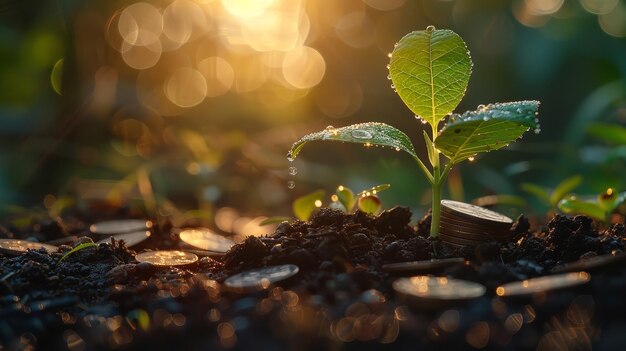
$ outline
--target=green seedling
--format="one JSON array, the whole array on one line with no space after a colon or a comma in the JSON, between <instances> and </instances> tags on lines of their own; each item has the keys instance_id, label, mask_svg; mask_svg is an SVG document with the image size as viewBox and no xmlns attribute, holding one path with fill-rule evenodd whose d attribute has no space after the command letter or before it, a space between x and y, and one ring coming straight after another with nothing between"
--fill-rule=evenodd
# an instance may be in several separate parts
<instances>
[{"instance_id":1,"label":"green seedling","mask_svg":"<svg viewBox=\"0 0 626 351\"><path fill-rule=\"evenodd\" d=\"M287 156L291 162L295 159L305 144L311 141L326 140L356 143L369 146L388 147L397 151L403 151L411 155L432 186L432 215L430 235L436 237L439 232L441 208L442 187L452 167L466 160L473 161L477 154L499 149L518 139L528 130L540 131L537 117L539 101L523 101L480 105L477 110L458 114L452 112L464 96L472 70L472 63L468 49L460 36L450 30L437 30L431 25L425 30L409 33L396 44L390 58L388 78L392 81L392 87L420 122L429 126L429 131L424 130L423 135L428 156L429 168L418 156L408 136L400 130L383 123L363 123L340 128L328 127L324 130L307 135L294 143ZM446 123L439 129L441 122Z\"/></svg>"},{"instance_id":2,"label":"green seedling","mask_svg":"<svg viewBox=\"0 0 626 351\"><path fill-rule=\"evenodd\" d=\"M567 214L583 214L603 222L608 225L610 223L611 215L615 210L619 206L626 201L626 192L616 192L613 188L609 188L604 192L596 197L589 197L583 198L576 196L571 196L561 200L558 204L558 208L563 212Z\"/></svg>"},{"instance_id":3,"label":"green seedling","mask_svg":"<svg viewBox=\"0 0 626 351\"><path fill-rule=\"evenodd\" d=\"M377 194L391 187L390 184L382 184L362 191L356 194L350 189L342 185L338 186L335 192L331 197L331 202L329 205L346 213L354 213L357 209L370 214L376 214L380 212L382 208L382 203ZM295 217L303 221L308 220L315 211L324 205L326 194L325 190L318 190L300 197L293 201L292 208ZM278 223L291 219L288 217L283 217L278 216L268 218L259 224L264 225Z\"/></svg>"},{"instance_id":4,"label":"green seedling","mask_svg":"<svg viewBox=\"0 0 626 351\"><path fill-rule=\"evenodd\" d=\"M530 183L523 183L521 186L522 190L534 196L540 201L554 210L556 210L560 201L568 194L582 183L582 177L579 175L575 175L562 181L553 189L546 188Z\"/></svg>"},{"instance_id":5,"label":"green seedling","mask_svg":"<svg viewBox=\"0 0 626 351\"><path fill-rule=\"evenodd\" d=\"M67 258L71 255L81 250L91 247L95 247L98 245L92 242L87 242L79 245L75 247L61 257L61 259L56 263L58 264Z\"/></svg>"}]
</instances>

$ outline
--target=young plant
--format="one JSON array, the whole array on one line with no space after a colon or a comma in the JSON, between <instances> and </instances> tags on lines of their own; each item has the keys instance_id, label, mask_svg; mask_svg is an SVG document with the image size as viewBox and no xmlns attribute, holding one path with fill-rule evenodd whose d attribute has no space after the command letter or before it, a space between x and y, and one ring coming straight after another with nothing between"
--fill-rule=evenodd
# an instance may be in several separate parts
<instances>
[{"instance_id":1,"label":"young plant","mask_svg":"<svg viewBox=\"0 0 626 351\"><path fill-rule=\"evenodd\" d=\"M561 181L554 189L549 189L530 183L522 183L521 188L524 191L532 195L551 209L556 210L560 201L569 193L576 188L582 183L582 177L579 175L575 175Z\"/></svg>"},{"instance_id":2,"label":"young plant","mask_svg":"<svg viewBox=\"0 0 626 351\"><path fill-rule=\"evenodd\" d=\"M610 217L617 207L626 201L626 192L616 192L613 188L609 188L604 192L596 197L580 198L576 196L571 196L561 200L558 204L558 208L563 212L567 214L583 214L603 222L608 225L610 222Z\"/></svg>"},{"instance_id":3,"label":"young plant","mask_svg":"<svg viewBox=\"0 0 626 351\"><path fill-rule=\"evenodd\" d=\"M382 204L377 194L389 188L391 184L382 184L362 191L355 195L353 191L347 187L340 185L336 189L335 194L331 195L331 206L340 210L346 213L354 213L357 209L370 214L378 214L382 208ZM326 194L325 190L318 190L311 193L298 197L292 204L292 209L296 218L303 221L308 220L315 211L323 205ZM268 218L260 223L264 225L278 223L291 219L288 217L277 216Z\"/></svg>"},{"instance_id":4,"label":"young plant","mask_svg":"<svg viewBox=\"0 0 626 351\"><path fill-rule=\"evenodd\" d=\"M452 113L465 94L472 67L469 51L460 36L450 30L436 30L432 25L425 30L409 33L398 42L390 55L389 74L388 78L392 80L392 87L419 121L431 127L423 131L430 168L418 157L408 136L401 131L384 123L363 123L340 128L328 127L322 131L307 135L294 143L287 156L290 161L295 159L307 142L321 140L327 140L357 143L367 146L377 145L403 151L411 155L432 186L432 215L430 235L436 237L439 233L442 187L452 167L465 160L473 160L478 153L499 149L521 137L523 133L531 129L540 132L537 116L539 101L525 101L480 105L477 110L458 114ZM445 120L444 126L440 129L439 124Z\"/></svg>"}]
</instances>

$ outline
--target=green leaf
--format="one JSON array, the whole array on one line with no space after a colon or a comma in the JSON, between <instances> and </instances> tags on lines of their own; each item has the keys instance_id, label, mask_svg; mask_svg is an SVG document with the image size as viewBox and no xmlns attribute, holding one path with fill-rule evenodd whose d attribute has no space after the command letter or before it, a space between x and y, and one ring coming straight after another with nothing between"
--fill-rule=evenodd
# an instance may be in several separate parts
<instances>
[{"instance_id":1,"label":"green leaf","mask_svg":"<svg viewBox=\"0 0 626 351\"><path fill-rule=\"evenodd\" d=\"M398 95L414 114L423 118L435 128L439 121L454 110L464 96L472 70L472 64L468 49L460 36L450 30L434 30L433 26L424 31L415 31L404 36L397 44L392 53L389 68L391 78Z\"/></svg>"},{"instance_id":2,"label":"green leaf","mask_svg":"<svg viewBox=\"0 0 626 351\"><path fill-rule=\"evenodd\" d=\"M98 245L92 242L85 242L87 243L83 243L75 247L71 250L62 256L60 260L57 262L59 263L64 260L72 254L76 252L90 247L94 247Z\"/></svg>"},{"instance_id":3,"label":"green leaf","mask_svg":"<svg viewBox=\"0 0 626 351\"><path fill-rule=\"evenodd\" d=\"M575 175L568 178L559 183L556 187L552 192L549 199L552 206L556 206L561 199L571 191L580 185L582 181L582 177L579 175Z\"/></svg>"},{"instance_id":4,"label":"green leaf","mask_svg":"<svg viewBox=\"0 0 626 351\"><path fill-rule=\"evenodd\" d=\"M376 195L381 192L390 188L392 186L389 184L380 184L368 189L366 189L357 194L358 197L360 197L372 195Z\"/></svg>"},{"instance_id":5,"label":"green leaf","mask_svg":"<svg viewBox=\"0 0 626 351\"><path fill-rule=\"evenodd\" d=\"M449 120L439 134L435 141L435 147L439 150L455 164L474 156L479 153L499 149L520 138L522 134L532 128L538 130L538 121L536 117L539 101L520 101L515 102L490 104L486 106L479 106L478 110L465 112L464 114L451 116Z\"/></svg>"},{"instance_id":6,"label":"green leaf","mask_svg":"<svg viewBox=\"0 0 626 351\"><path fill-rule=\"evenodd\" d=\"M352 190L342 185L337 187L336 194L339 201L344 208L346 212L351 212L354 207L356 203L355 195Z\"/></svg>"},{"instance_id":7,"label":"green leaf","mask_svg":"<svg viewBox=\"0 0 626 351\"><path fill-rule=\"evenodd\" d=\"M546 204L549 205L551 204L549 191L537 185L529 183L522 183L521 185L521 189L526 192L534 196Z\"/></svg>"},{"instance_id":8,"label":"green leaf","mask_svg":"<svg viewBox=\"0 0 626 351\"><path fill-rule=\"evenodd\" d=\"M381 211L382 205L380 199L375 195L371 195L367 196L363 196L359 197L358 202L358 209L366 213L375 215Z\"/></svg>"},{"instance_id":9,"label":"green leaf","mask_svg":"<svg viewBox=\"0 0 626 351\"><path fill-rule=\"evenodd\" d=\"M322 131L306 135L292 145L292 147L287 156L289 160L294 160L300 152L305 144L312 141L325 140L355 143L371 146L375 145L380 146L390 147L398 151L402 150L417 158L414 148L408 136L401 131L387 124L370 122L368 123L357 124L340 128L335 128L331 126Z\"/></svg>"},{"instance_id":10,"label":"green leaf","mask_svg":"<svg viewBox=\"0 0 626 351\"><path fill-rule=\"evenodd\" d=\"M325 190L319 190L300 197L295 200L292 205L294 214L297 218L303 221L308 220L314 211L321 206L322 201L325 195Z\"/></svg>"},{"instance_id":11,"label":"green leaf","mask_svg":"<svg viewBox=\"0 0 626 351\"><path fill-rule=\"evenodd\" d=\"M602 221L606 221L606 213L602 206L597 203L587 201L579 200L575 197L569 197L571 198L562 199L558 204L559 209L563 212L567 214L583 214Z\"/></svg>"},{"instance_id":12,"label":"green leaf","mask_svg":"<svg viewBox=\"0 0 626 351\"><path fill-rule=\"evenodd\" d=\"M605 141L609 143L620 145L626 145L626 127L617 124L603 123L598 122L592 124L587 128L587 132L591 135L601 140Z\"/></svg>"}]
</instances>

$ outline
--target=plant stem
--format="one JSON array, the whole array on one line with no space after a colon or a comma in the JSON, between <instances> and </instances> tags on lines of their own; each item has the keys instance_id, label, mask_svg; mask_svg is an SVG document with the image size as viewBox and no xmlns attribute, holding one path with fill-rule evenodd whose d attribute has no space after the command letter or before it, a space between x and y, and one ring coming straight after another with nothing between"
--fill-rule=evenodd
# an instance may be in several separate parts
<instances>
[{"instance_id":1,"label":"plant stem","mask_svg":"<svg viewBox=\"0 0 626 351\"><path fill-rule=\"evenodd\" d=\"M431 215L430 237L436 237L439 235L439 231L441 208L441 198L442 182L440 166L440 159L438 150L434 146L430 148L431 152L431 156L430 158L433 162L433 171L432 192ZM432 125L432 137L433 145L437 137L437 125Z\"/></svg>"}]
</instances>

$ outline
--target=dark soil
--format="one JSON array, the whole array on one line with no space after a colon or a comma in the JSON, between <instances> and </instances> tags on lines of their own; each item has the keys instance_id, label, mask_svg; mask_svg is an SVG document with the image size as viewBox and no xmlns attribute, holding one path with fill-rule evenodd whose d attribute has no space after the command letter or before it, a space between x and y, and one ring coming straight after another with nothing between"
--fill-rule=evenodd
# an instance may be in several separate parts
<instances>
[{"instance_id":1,"label":"dark soil","mask_svg":"<svg viewBox=\"0 0 626 351\"><path fill-rule=\"evenodd\" d=\"M624 249L626 227L621 223L600 231L588 217L555 216L542 231L530 232L527 218L519 216L512 229L516 241L508 243L487 242L475 248L451 246L428 237L429 216L412 226L410 210L395 207L375 218L359 212L351 215L324 208L308 222L282 223L270 237L250 237L234 247L221 259L202 258L196 264L183 268L161 268L134 261L134 253L121 243L105 244L79 251L59 263L60 257L74 246L92 239L85 237L89 223L72 218L43 221L26 230L2 226L0 236L45 241L76 235L80 239L56 253L33 251L14 257L0 255L0 350L40 349L45 350L184 350L239 349L270 350L464 349L551 350L622 349L626 343L626 268L613 266L593 270L590 285L537 295L532 298L502 298L495 296L495 287L500 284L548 274L554 266L591 256ZM390 284L398 277L384 272L381 267L386 263L464 256L471 261L471 265L459 265L435 273L482 283L488 288L485 296L462 305L413 307L394 294ZM287 263L296 264L300 269L298 275L268 290L255 293L239 294L223 290L221 283L227 277L247 269ZM155 227L153 236L134 250L178 248L178 240L169 227Z\"/></svg>"}]
</instances>

